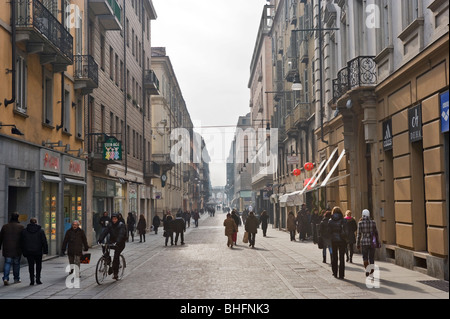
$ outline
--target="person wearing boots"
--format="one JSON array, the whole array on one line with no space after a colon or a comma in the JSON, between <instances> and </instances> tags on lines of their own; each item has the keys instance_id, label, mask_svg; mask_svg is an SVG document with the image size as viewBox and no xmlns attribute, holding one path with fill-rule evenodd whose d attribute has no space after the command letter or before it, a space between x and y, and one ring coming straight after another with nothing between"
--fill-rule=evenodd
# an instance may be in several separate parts
<instances>
[{"instance_id":1,"label":"person wearing boots","mask_svg":"<svg viewBox=\"0 0 450 319\"><path fill-rule=\"evenodd\" d=\"M323 254L323 263L326 263L326 257L327 253L326 252L328 248L330 256L330 261L332 256L332 251L331 240L328 231L328 222L331 217L331 211L326 211L323 216L323 218L319 225L319 231L321 238L322 236L323 244L322 252Z\"/></svg>"},{"instance_id":2,"label":"person wearing boots","mask_svg":"<svg viewBox=\"0 0 450 319\"><path fill-rule=\"evenodd\" d=\"M328 222L328 232L330 236L332 249L332 256L331 260L333 276L336 278L343 279L345 274L345 260L344 255L345 255L347 226L340 207L336 206L332 209L331 217Z\"/></svg>"},{"instance_id":3,"label":"person wearing boots","mask_svg":"<svg viewBox=\"0 0 450 319\"><path fill-rule=\"evenodd\" d=\"M21 243L23 255L27 258L30 278L30 285L38 284L42 284L41 279L42 259L44 254L48 254L48 244L45 233L41 226L37 224L37 218L31 218L30 222L27 226L22 232L21 239Z\"/></svg>"},{"instance_id":4,"label":"person wearing boots","mask_svg":"<svg viewBox=\"0 0 450 319\"><path fill-rule=\"evenodd\" d=\"M358 223L357 236L356 240L358 249L361 249L364 267L366 270L365 274L367 278L374 271L374 267L367 267L374 264L375 248L372 244L372 234L375 234L378 241L378 233L375 221L370 219L370 211L366 209L363 209L362 216Z\"/></svg>"},{"instance_id":5,"label":"person wearing boots","mask_svg":"<svg viewBox=\"0 0 450 319\"><path fill-rule=\"evenodd\" d=\"M347 210L345 219L347 224L347 240L346 255L347 257L346 262L348 262L353 263L352 259L354 254L354 245L356 242L356 238L355 234L357 230L357 224L355 220L352 216L352 212L349 210Z\"/></svg>"}]
</instances>

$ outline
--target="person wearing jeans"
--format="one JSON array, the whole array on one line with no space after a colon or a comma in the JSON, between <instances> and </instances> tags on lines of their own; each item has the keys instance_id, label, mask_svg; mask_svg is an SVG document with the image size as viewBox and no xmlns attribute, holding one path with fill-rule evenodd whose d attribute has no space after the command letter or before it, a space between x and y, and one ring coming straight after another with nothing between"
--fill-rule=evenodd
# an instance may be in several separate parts
<instances>
[{"instance_id":1,"label":"person wearing jeans","mask_svg":"<svg viewBox=\"0 0 450 319\"><path fill-rule=\"evenodd\" d=\"M9 276L12 265L13 271L14 283L20 283L20 262L22 253L21 244L21 236L24 226L19 223L19 213L12 213L9 223L3 226L0 232L0 249L2 249L2 252L5 259L4 268L4 275L2 279L5 285L9 285Z\"/></svg>"}]
</instances>

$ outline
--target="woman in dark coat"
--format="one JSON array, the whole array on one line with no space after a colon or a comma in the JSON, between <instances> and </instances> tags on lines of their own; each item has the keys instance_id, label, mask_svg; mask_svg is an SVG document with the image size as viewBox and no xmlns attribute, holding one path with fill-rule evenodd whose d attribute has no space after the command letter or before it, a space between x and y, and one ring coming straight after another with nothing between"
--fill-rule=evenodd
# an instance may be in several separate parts
<instances>
[{"instance_id":1,"label":"woman in dark coat","mask_svg":"<svg viewBox=\"0 0 450 319\"><path fill-rule=\"evenodd\" d=\"M331 217L331 213L330 211L326 211L323 216L323 218L319 225L319 236L321 237L323 245L323 263L326 263L326 252L327 248L329 250L330 258L331 260L332 254L332 249L330 236L328 232L328 222Z\"/></svg>"},{"instance_id":2,"label":"woman in dark coat","mask_svg":"<svg viewBox=\"0 0 450 319\"><path fill-rule=\"evenodd\" d=\"M165 239L165 246L167 246L169 238L170 238L171 242L171 245L173 245L173 219L171 215L167 215L166 217L166 221L165 221L163 226Z\"/></svg>"},{"instance_id":3,"label":"woman in dark coat","mask_svg":"<svg viewBox=\"0 0 450 319\"><path fill-rule=\"evenodd\" d=\"M48 244L45 233L41 226L37 224L37 220L35 218L31 218L29 223L26 228L22 231L21 242L23 254L27 259L28 263L30 278L30 285L34 285L36 278L36 284L42 284L41 279L42 260L43 254L48 254ZM35 270L35 264L36 266L36 273Z\"/></svg>"},{"instance_id":4,"label":"woman in dark coat","mask_svg":"<svg viewBox=\"0 0 450 319\"><path fill-rule=\"evenodd\" d=\"M356 242L356 236L355 234L357 230L357 225L356 221L352 216L352 212L349 210L346 211L346 216L345 218L347 226L347 236L346 257L346 261L352 263L352 259L354 252L354 245Z\"/></svg>"},{"instance_id":5,"label":"woman in dark coat","mask_svg":"<svg viewBox=\"0 0 450 319\"><path fill-rule=\"evenodd\" d=\"M249 235L249 246L253 248L254 248L255 243L255 239L257 231L258 225L258 220L254 214L254 212L252 211L250 212L245 224L245 231L247 231Z\"/></svg>"},{"instance_id":6,"label":"woman in dark coat","mask_svg":"<svg viewBox=\"0 0 450 319\"><path fill-rule=\"evenodd\" d=\"M146 226L146 222L145 218L143 214L141 214L138 222L137 229L139 233L140 237L140 242L142 242L142 238L145 243Z\"/></svg>"},{"instance_id":7,"label":"woman in dark coat","mask_svg":"<svg viewBox=\"0 0 450 319\"><path fill-rule=\"evenodd\" d=\"M88 251L88 245L86 236L84 230L80 228L80 223L76 220L72 221L72 226L66 233L62 245L61 249L63 256L67 247L67 253L69 260L69 264L72 265L74 264L78 266L78 271L80 268L80 258L83 253L83 248L84 246L84 251ZM73 273L73 269L71 265L71 269L70 273Z\"/></svg>"},{"instance_id":8,"label":"woman in dark coat","mask_svg":"<svg viewBox=\"0 0 450 319\"><path fill-rule=\"evenodd\" d=\"M335 206L332 211L332 215L328 223L328 231L330 235L331 242L332 248L332 268L333 276L340 279L343 279L345 274L345 258L344 260L346 245L346 239L342 237L347 231L346 222L343 216L341 209L337 206ZM338 271L338 258L339 260L339 274Z\"/></svg>"},{"instance_id":9,"label":"woman in dark coat","mask_svg":"<svg viewBox=\"0 0 450 319\"><path fill-rule=\"evenodd\" d=\"M158 232L158 227L160 226L161 222L161 220L159 216L157 215L156 214L153 218L152 222L155 233L156 235Z\"/></svg>"}]
</instances>

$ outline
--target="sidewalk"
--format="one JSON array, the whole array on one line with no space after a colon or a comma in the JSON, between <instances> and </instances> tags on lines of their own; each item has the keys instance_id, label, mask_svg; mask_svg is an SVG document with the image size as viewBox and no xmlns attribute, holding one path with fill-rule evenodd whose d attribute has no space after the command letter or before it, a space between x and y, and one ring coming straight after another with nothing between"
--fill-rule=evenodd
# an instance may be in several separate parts
<instances>
[{"instance_id":1,"label":"sidewalk","mask_svg":"<svg viewBox=\"0 0 450 319\"><path fill-rule=\"evenodd\" d=\"M410 270L388 262L375 261L378 281L366 281L361 255L356 253L353 258L354 264L346 263L344 280L333 278L331 270L329 256L327 254L327 263L322 263L322 250L310 241L301 242L289 240L289 233L268 227L267 237L263 237L261 229L258 229L255 248L251 249L247 244L242 243L243 227L239 227L238 244L234 249L226 248L226 239L223 233L223 221L226 215L218 212L214 218L204 214L199 221L199 228L194 228L192 222L185 234L186 246L165 247L161 228L157 236L152 232L146 234L146 243L139 243L139 237L135 238L135 242L128 242L125 251L127 266L124 281L117 285L97 285L95 281L95 266L101 255L101 247L90 248L91 264L81 266L81 289L67 289L66 284L68 260L66 256L49 259L43 263L42 285L29 286L28 269L25 264L21 269L21 283L7 286L0 285L0 299L112 299L122 296L121 298L156 298L152 288L143 284L142 278L149 279L154 287L158 287L157 298L182 298L188 290L192 299L209 299L214 298L237 299L261 298L272 299L449 299L449 293L431 285L446 286L448 291L448 283L415 271ZM183 276L184 289L179 288L172 292L169 286L179 280L177 276ZM197 277L199 273L205 273L205 283ZM181 271L188 265L189 273ZM191 264L186 263L186 258L191 259ZM155 271L161 271L160 275L155 276ZM241 271L245 275L238 275L237 271ZM206 274L213 274L214 278Z\"/></svg>"}]
</instances>

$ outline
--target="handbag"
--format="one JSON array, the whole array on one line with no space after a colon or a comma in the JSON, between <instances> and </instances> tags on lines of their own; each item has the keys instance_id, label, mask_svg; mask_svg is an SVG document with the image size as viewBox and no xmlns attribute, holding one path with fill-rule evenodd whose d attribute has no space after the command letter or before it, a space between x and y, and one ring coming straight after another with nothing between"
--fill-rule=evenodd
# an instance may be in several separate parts
<instances>
[{"instance_id":1,"label":"handbag","mask_svg":"<svg viewBox=\"0 0 450 319\"><path fill-rule=\"evenodd\" d=\"M243 243L248 243L248 232L246 232L248 231L244 232Z\"/></svg>"},{"instance_id":2,"label":"handbag","mask_svg":"<svg viewBox=\"0 0 450 319\"><path fill-rule=\"evenodd\" d=\"M87 254L83 254L80 258L80 264L89 264L90 262L91 254L89 253L85 253Z\"/></svg>"},{"instance_id":3,"label":"handbag","mask_svg":"<svg viewBox=\"0 0 450 319\"><path fill-rule=\"evenodd\" d=\"M371 244L372 248L381 248L381 243L379 241L378 237L378 233L375 227L375 226L372 227L374 228L373 231L371 233Z\"/></svg>"}]
</instances>

